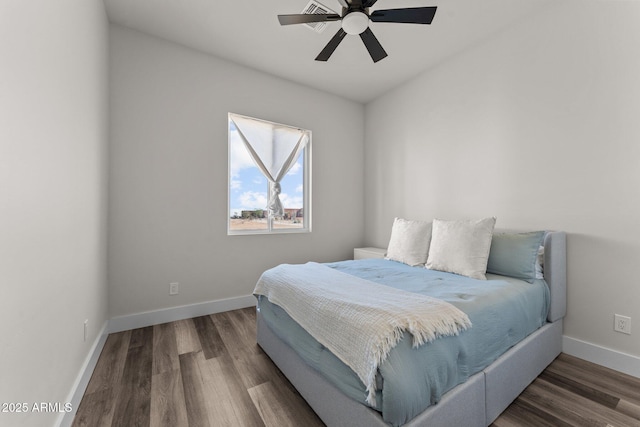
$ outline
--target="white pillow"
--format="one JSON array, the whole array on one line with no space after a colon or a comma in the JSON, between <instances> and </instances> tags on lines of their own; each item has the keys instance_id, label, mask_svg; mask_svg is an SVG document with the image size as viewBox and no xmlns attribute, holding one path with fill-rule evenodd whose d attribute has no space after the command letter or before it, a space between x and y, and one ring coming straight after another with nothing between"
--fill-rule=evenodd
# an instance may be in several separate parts
<instances>
[{"instance_id":1,"label":"white pillow","mask_svg":"<svg viewBox=\"0 0 640 427\"><path fill-rule=\"evenodd\" d=\"M427 258L431 236L431 222L408 220L400 218L395 218L393 223L391 235L385 259L401 262L413 266L424 266Z\"/></svg>"},{"instance_id":2,"label":"white pillow","mask_svg":"<svg viewBox=\"0 0 640 427\"><path fill-rule=\"evenodd\" d=\"M481 280L486 280L486 270L496 218L492 217L479 220L455 221L434 219L432 227L432 234L426 267L430 269L453 273Z\"/></svg>"}]
</instances>

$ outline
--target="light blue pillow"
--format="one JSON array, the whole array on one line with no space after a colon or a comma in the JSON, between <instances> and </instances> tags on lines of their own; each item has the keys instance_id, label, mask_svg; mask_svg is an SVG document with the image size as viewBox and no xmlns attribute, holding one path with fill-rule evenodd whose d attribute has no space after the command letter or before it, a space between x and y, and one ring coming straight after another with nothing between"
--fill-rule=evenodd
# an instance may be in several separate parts
<instances>
[{"instance_id":1,"label":"light blue pillow","mask_svg":"<svg viewBox=\"0 0 640 427\"><path fill-rule=\"evenodd\" d=\"M539 248L543 243L545 231L535 231L537 232L515 233L495 233L493 234L486 272L525 280L531 283L536 277L536 270L535 266Z\"/></svg>"}]
</instances>

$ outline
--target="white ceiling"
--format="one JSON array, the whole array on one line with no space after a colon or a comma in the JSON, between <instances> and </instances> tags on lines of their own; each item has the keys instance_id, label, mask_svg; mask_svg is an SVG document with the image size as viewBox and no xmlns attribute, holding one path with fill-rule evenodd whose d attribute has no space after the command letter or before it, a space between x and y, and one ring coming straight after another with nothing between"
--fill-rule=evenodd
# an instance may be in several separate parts
<instances>
[{"instance_id":1,"label":"white ceiling","mask_svg":"<svg viewBox=\"0 0 640 427\"><path fill-rule=\"evenodd\" d=\"M478 43L492 34L512 25L541 8L549 6L550 0L380 0L370 10L428 6L437 6L438 10L431 25L383 23L371 23L370 27L389 56L374 65L359 36L347 36L326 63L313 60L340 27L340 22L331 22L321 35L303 25L279 26L277 14L293 14L301 12L309 0L104 0L110 21L152 35L184 45L234 62L360 102L367 102L452 55ZM320 0L328 7L339 12L341 8L337 0Z\"/></svg>"}]
</instances>

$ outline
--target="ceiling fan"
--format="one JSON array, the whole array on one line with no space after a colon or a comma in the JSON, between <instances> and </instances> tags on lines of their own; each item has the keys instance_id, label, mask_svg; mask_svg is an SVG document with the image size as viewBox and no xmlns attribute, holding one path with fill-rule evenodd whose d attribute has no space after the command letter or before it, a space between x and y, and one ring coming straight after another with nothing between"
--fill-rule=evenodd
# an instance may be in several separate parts
<instances>
[{"instance_id":1,"label":"ceiling fan","mask_svg":"<svg viewBox=\"0 0 640 427\"><path fill-rule=\"evenodd\" d=\"M325 47L314 60L321 61L327 61L347 34L359 34L374 63L379 61L388 55L385 51L369 27L369 21L382 22L424 24L430 24L434 17L437 7L424 7L378 10L369 13L369 8L375 4L378 0L338 0L342 6L342 16L335 14L300 14L278 15L280 24L285 25L332 21L341 21L341 27Z\"/></svg>"}]
</instances>

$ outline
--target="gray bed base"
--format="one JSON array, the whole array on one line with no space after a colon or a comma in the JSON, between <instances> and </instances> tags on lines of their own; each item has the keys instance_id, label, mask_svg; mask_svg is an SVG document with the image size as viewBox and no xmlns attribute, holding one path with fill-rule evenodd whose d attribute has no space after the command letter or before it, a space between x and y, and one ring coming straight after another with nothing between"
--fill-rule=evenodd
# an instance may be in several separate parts
<instances>
[{"instance_id":1,"label":"gray bed base","mask_svg":"<svg viewBox=\"0 0 640 427\"><path fill-rule=\"evenodd\" d=\"M562 320L566 311L566 236L564 232L549 232L545 238L545 278L551 290L551 305L546 324L510 349L485 369L443 395L439 403L428 408L408 423L406 427L425 426L431 427L470 426L489 426L510 404L555 358L561 352L562 338ZM257 316L257 335L258 343L299 392L327 426L359 427L388 426L378 412L346 396L314 369L309 366L269 328L258 309Z\"/></svg>"}]
</instances>

